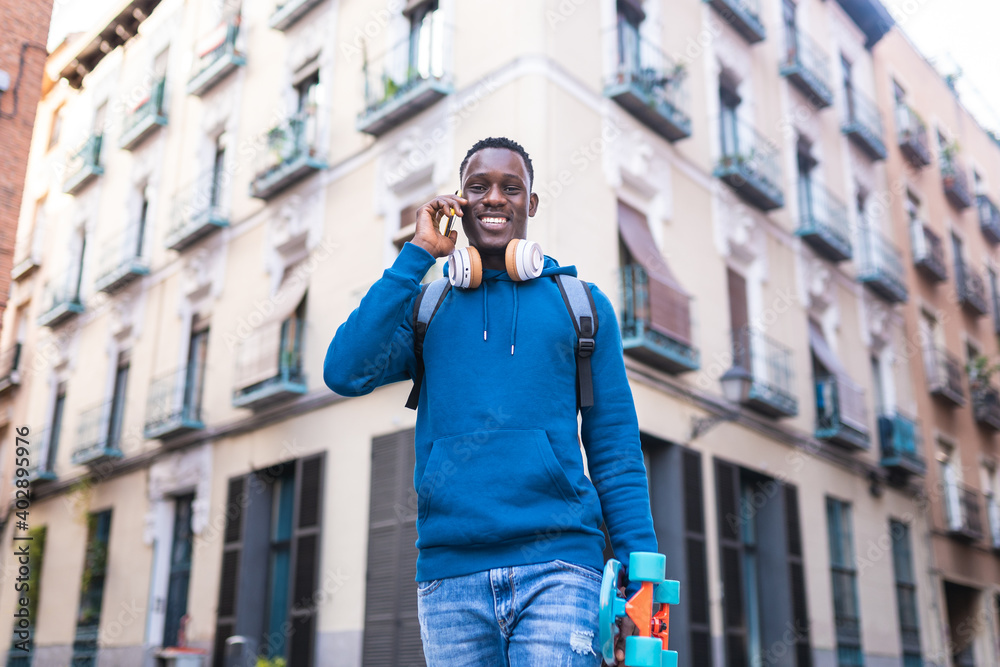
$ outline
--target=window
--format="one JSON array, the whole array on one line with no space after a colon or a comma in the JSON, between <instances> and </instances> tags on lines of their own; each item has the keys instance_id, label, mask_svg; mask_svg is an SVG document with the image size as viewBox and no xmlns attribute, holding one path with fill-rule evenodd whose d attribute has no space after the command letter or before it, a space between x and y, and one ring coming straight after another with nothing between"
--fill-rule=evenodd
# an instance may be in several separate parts
<instances>
[{"instance_id":1,"label":"window","mask_svg":"<svg viewBox=\"0 0 1000 667\"><path fill-rule=\"evenodd\" d=\"M738 366L748 370L752 370L747 292L746 279L740 274L731 268L727 268L727 277L734 362L734 366Z\"/></svg>"},{"instance_id":2,"label":"window","mask_svg":"<svg viewBox=\"0 0 1000 667\"><path fill-rule=\"evenodd\" d=\"M399 229L393 236L393 243L400 251L405 243L412 240L415 234L416 228L416 220L417 212L421 205L414 203L402 209L400 213L399 224ZM461 223L456 223L456 227L460 224Z\"/></svg>"},{"instance_id":3,"label":"window","mask_svg":"<svg viewBox=\"0 0 1000 667\"><path fill-rule=\"evenodd\" d=\"M907 196L904 203L911 226L919 222L920 201L916 194L908 190L907 192Z\"/></svg>"},{"instance_id":4,"label":"window","mask_svg":"<svg viewBox=\"0 0 1000 667\"><path fill-rule=\"evenodd\" d=\"M104 102L96 108L93 121L92 132L94 136L99 136L103 135L105 128L107 102ZM96 161L96 155L95 157L95 163Z\"/></svg>"},{"instance_id":5,"label":"window","mask_svg":"<svg viewBox=\"0 0 1000 667\"><path fill-rule=\"evenodd\" d=\"M910 532L907 524L892 520L890 524L890 533L892 540L893 563L895 576L897 604L900 628L903 659L903 667L921 667L923 663L921 655L915 571L913 564Z\"/></svg>"},{"instance_id":6,"label":"window","mask_svg":"<svg viewBox=\"0 0 1000 667\"><path fill-rule=\"evenodd\" d=\"M998 285L997 272L992 266L987 267L987 273L993 309L994 331L1000 334L1000 290Z\"/></svg>"},{"instance_id":7,"label":"window","mask_svg":"<svg viewBox=\"0 0 1000 667\"><path fill-rule=\"evenodd\" d=\"M142 257L149 211L149 202L148 197L145 192L145 186L141 190L141 198L138 216L136 226L136 237L134 249L135 257Z\"/></svg>"},{"instance_id":8,"label":"window","mask_svg":"<svg viewBox=\"0 0 1000 667\"><path fill-rule=\"evenodd\" d=\"M61 432L66 395L66 384L65 381L58 383L57 391L50 424L49 440L43 470L49 472L54 472L58 454L58 449Z\"/></svg>"},{"instance_id":9,"label":"window","mask_svg":"<svg viewBox=\"0 0 1000 667\"><path fill-rule=\"evenodd\" d=\"M76 241L77 251L74 256L73 261L73 267L72 271L76 274L73 280L73 287L70 295L72 299L79 301L83 282L83 275L86 246L86 229L81 227L76 234Z\"/></svg>"},{"instance_id":10,"label":"window","mask_svg":"<svg viewBox=\"0 0 1000 667\"><path fill-rule=\"evenodd\" d=\"M797 142L797 164L800 216L804 219L813 219L813 194L812 173L818 161L811 155L811 143L800 135Z\"/></svg>"},{"instance_id":11,"label":"window","mask_svg":"<svg viewBox=\"0 0 1000 667\"><path fill-rule=\"evenodd\" d=\"M226 524L223 536L223 549L215 639L214 665L223 665L227 637L239 634L251 637L261 654L285 658L287 664L311 667L317 663L315 654L317 594L322 517L323 475L325 455L320 453L233 478L228 481ZM390 641L399 641L399 637L382 629ZM409 584L412 588L414 571L411 567Z\"/></svg>"},{"instance_id":12,"label":"window","mask_svg":"<svg viewBox=\"0 0 1000 667\"><path fill-rule=\"evenodd\" d=\"M89 514L87 520L88 532L83 573L81 583L80 599L73 650L72 663L73 667L92 667L96 666L98 631L103 603L104 585L107 573L108 549L112 510L106 510L101 512Z\"/></svg>"},{"instance_id":13,"label":"window","mask_svg":"<svg viewBox=\"0 0 1000 667\"><path fill-rule=\"evenodd\" d=\"M951 237L953 249L955 266L956 281L960 294L964 286L965 276L965 264L964 245L960 237L952 231Z\"/></svg>"},{"instance_id":14,"label":"window","mask_svg":"<svg viewBox=\"0 0 1000 667\"><path fill-rule=\"evenodd\" d=\"M106 441L108 449L119 449L127 389L127 382L130 365L130 351L123 351L119 353L115 377L115 381Z\"/></svg>"},{"instance_id":15,"label":"window","mask_svg":"<svg viewBox=\"0 0 1000 667\"><path fill-rule=\"evenodd\" d=\"M64 106L59 106L52 115L50 128L49 139L47 149L50 150L57 145L60 139L63 118Z\"/></svg>"},{"instance_id":16,"label":"window","mask_svg":"<svg viewBox=\"0 0 1000 667\"><path fill-rule=\"evenodd\" d=\"M985 194L985 187L981 176L977 169L973 169L974 195L980 195Z\"/></svg>"},{"instance_id":17,"label":"window","mask_svg":"<svg viewBox=\"0 0 1000 667\"><path fill-rule=\"evenodd\" d=\"M640 72L642 66L640 26L645 17L641 9L636 6L635 2L627 0L620 0L617 4L619 70L635 74Z\"/></svg>"},{"instance_id":18,"label":"window","mask_svg":"<svg viewBox=\"0 0 1000 667\"><path fill-rule=\"evenodd\" d=\"M859 612L851 514L851 504L828 497L826 501L829 538L831 572L833 589L837 650L837 667L863 667L864 659L861 644L861 630Z\"/></svg>"},{"instance_id":19,"label":"window","mask_svg":"<svg viewBox=\"0 0 1000 667\"><path fill-rule=\"evenodd\" d=\"M965 518L962 505L961 482L959 467L955 462L956 454L952 445L943 441L939 441L938 459L940 466L941 481L943 489L946 521L948 530L955 531L961 531L965 525Z\"/></svg>"},{"instance_id":20,"label":"window","mask_svg":"<svg viewBox=\"0 0 1000 667\"><path fill-rule=\"evenodd\" d=\"M730 77L724 76L720 78L719 94L720 98L720 135L722 152L722 156L739 156L739 135L737 111L741 101L737 92L737 85Z\"/></svg>"},{"instance_id":21,"label":"window","mask_svg":"<svg viewBox=\"0 0 1000 667\"><path fill-rule=\"evenodd\" d=\"M209 328L193 331L190 339L186 371L183 407L183 418L200 421L200 413L202 401L209 330Z\"/></svg>"},{"instance_id":22,"label":"window","mask_svg":"<svg viewBox=\"0 0 1000 667\"><path fill-rule=\"evenodd\" d=\"M855 96L853 84L852 64L843 53L840 58L845 98L845 107L849 121L855 120Z\"/></svg>"},{"instance_id":23,"label":"window","mask_svg":"<svg viewBox=\"0 0 1000 667\"><path fill-rule=\"evenodd\" d=\"M983 487L986 504L990 539L991 546L995 549L1000 549L1000 497L998 493L999 488L996 469L994 462L990 461L982 466Z\"/></svg>"},{"instance_id":24,"label":"window","mask_svg":"<svg viewBox=\"0 0 1000 667\"><path fill-rule=\"evenodd\" d=\"M885 385L883 377L883 373L879 357L873 354L870 358L870 365L874 391L873 396L877 415L883 415L888 414L885 392Z\"/></svg>"},{"instance_id":25,"label":"window","mask_svg":"<svg viewBox=\"0 0 1000 667\"><path fill-rule=\"evenodd\" d=\"M299 113L311 113L318 107L320 100L321 87L319 69L298 82L295 88L297 100L297 109Z\"/></svg>"},{"instance_id":26,"label":"window","mask_svg":"<svg viewBox=\"0 0 1000 667\"><path fill-rule=\"evenodd\" d=\"M785 26L786 45L789 56L796 56L797 52L797 43L796 10L796 3L792 0L784 0L782 6L784 27ZM788 59L791 61L792 57Z\"/></svg>"},{"instance_id":27,"label":"window","mask_svg":"<svg viewBox=\"0 0 1000 667\"><path fill-rule=\"evenodd\" d=\"M410 80L416 77L423 79L442 75L443 53L442 16L438 9L438 0L430 0L413 9L409 14L410 21L409 68L406 79Z\"/></svg>"},{"instance_id":28,"label":"window","mask_svg":"<svg viewBox=\"0 0 1000 667\"><path fill-rule=\"evenodd\" d=\"M212 164L212 179L209 204L213 209L221 204L222 194L223 180L225 176L225 169L226 135L223 134L216 138Z\"/></svg>"},{"instance_id":29,"label":"window","mask_svg":"<svg viewBox=\"0 0 1000 667\"><path fill-rule=\"evenodd\" d=\"M155 57L153 63L153 74L158 79L165 77L167 69L169 53L169 46L160 51Z\"/></svg>"},{"instance_id":30,"label":"window","mask_svg":"<svg viewBox=\"0 0 1000 667\"><path fill-rule=\"evenodd\" d=\"M163 639L163 647L177 646L182 618L187 612L193 538L191 523L194 493L175 498L175 507L168 580L168 587Z\"/></svg>"}]
</instances>

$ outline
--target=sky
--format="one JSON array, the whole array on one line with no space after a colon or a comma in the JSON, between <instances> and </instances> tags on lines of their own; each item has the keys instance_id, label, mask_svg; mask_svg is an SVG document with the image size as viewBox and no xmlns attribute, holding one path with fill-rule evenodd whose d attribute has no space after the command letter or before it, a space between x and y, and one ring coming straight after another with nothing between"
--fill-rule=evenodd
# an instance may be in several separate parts
<instances>
[{"instance_id":1,"label":"sky","mask_svg":"<svg viewBox=\"0 0 1000 667\"><path fill-rule=\"evenodd\" d=\"M963 102L984 127L1000 130L1000 0L881 0L914 44L944 74L962 73L956 86ZM113 9L122 0L55 0L48 45L51 51L69 31L90 27L89 22Z\"/></svg>"}]
</instances>

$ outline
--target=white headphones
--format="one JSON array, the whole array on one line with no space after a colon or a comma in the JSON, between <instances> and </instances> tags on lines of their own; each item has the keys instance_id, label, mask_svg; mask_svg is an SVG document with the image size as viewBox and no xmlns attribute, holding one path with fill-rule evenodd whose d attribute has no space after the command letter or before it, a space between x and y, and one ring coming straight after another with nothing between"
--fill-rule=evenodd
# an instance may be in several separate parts
<instances>
[{"instance_id":1,"label":"white headphones","mask_svg":"<svg viewBox=\"0 0 1000 667\"><path fill-rule=\"evenodd\" d=\"M512 239L508 244L505 251L505 265L508 276L515 281L524 281L540 277L544 264L544 257L538 243L524 239ZM457 249L448 257L449 279L452 286L470 289L478 288L482 280L482 260L477 248L471 247Z\"/></svg>"}]
</instances>

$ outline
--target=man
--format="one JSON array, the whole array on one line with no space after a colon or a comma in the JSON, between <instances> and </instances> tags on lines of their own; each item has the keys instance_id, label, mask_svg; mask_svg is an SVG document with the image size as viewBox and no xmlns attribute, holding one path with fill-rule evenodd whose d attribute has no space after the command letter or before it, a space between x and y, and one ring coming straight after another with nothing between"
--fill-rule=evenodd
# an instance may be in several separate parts
<instances>
[{"instance_id":1,"label":"man","mask_svg":"<svg viewBox=\"0 0 1000 667\"><path fill-rule=\"evenodd\" d=\"M324 381L340 395L363 395L386 383L415 377L417 369L413 340L413 308L423 277L437 259L455 251L456 231L444 237L438 223L455 209L471 244L482 257L482 284L475 289L451 288L427 329L423 345L424 370L416 425L414 486L418 494L418 610L425 655L430 667L461 665L599 665L598 599L605 539L600 525L605 521L616 556L626 564L631 551L657 551L636 416L626 375L616 317L608 297L591 285L598 325L591 365L594 405L579 409L583 426L578 432L576 331L553 275L577 273L546 256L540 278L518 281L507 274L505 252L512 239L526 239L527 219L535 215L539 198L532 192L533 166L522 146L506 138L488 138L473 145L460 166L462 196L440 195L418 209L415 235L334 336L325 358ZM585 475L580 439L587 454L590 479Z\"/></svg>"}]
</instances>

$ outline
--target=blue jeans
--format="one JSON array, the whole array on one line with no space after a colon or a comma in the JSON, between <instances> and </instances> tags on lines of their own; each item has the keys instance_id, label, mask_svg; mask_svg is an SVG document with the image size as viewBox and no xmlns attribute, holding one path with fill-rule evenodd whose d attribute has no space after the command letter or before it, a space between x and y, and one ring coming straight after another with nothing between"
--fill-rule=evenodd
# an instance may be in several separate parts
<instances>
[{"instance_id":1,"label":"blue jeans","mask_svg":"<svg viewBox=\"0 0 1000 667\"><path fill-rule=\"evenodd\" d=\"M589 567L556 560L545 563L498 568L467 575L419 583L417 592L419 617L424 653L428 667L495 667L598 667L601 663L598 626L598 614L601 573Z\"/></svg>"}]
</instances>

